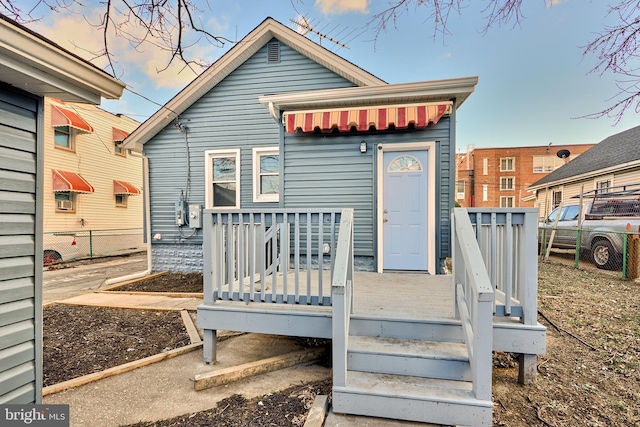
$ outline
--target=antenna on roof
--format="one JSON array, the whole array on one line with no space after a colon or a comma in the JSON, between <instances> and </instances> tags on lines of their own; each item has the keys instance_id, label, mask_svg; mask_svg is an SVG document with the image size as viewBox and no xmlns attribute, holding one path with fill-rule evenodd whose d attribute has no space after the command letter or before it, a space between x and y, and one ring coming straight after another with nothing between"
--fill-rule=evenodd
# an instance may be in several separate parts
<instances>
[{"instance_id":1,"label":"antenna on roof","mask_svg":"<svg viewBox=\"0 0 640 427\"><path fill-rule=\"evenodd\" d=\"M317 35L319 40L318 42L322 47L322 40L325 39L343 48L350 49L348 45L335 38L346 30L345 28L337 32L334 36L330 36L329 33L322 32L331 24L326 25L319 30L314 28L315 24L312 22L304 15L299 15L297 19L290 19L291 22L297 26L297 32L302 35L305 36L311 33ZM339 29L339 24L328 30L332 32ZM351 35L355 30L347 34L346 36Z\"/></svg>"}]
</instances>

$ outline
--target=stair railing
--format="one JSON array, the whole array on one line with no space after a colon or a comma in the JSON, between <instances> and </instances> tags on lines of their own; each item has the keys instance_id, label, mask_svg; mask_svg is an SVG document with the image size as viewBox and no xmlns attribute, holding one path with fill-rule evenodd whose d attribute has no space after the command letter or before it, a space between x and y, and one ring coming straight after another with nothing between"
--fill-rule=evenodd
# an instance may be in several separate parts
<instances>
[{"instance_id":1,"label":"stair railing","mask_svg":"<svg viewBox=\"0 0 640 427\"><path fill-rule=\"evenodd\" d=\"M453 228L453 265L454 287L454 305L455 317L461 320L464 337L469 356L473 386L473 393L477 399L486 400L491 400L492 368L493 322L494 291L488 274L466 209L455 209L452 216Z\"/></svg>"},{"instance_id":2,"label":"stair railing","mask_svg":"<svg viewBox=\"0 0 640 427\"><path fill-rule=\"evenodd\" d=\"M534 208L468 208L467 211L488 273L496 293L494 315L516 317L520 318L520 322L527 325L537 325L537 224L538 210Z\"/></svg>"},{"instance_id":3,"label":"stair railing","mask_svg":"<svg viewBox=\"0 0 640 427\"><path fill-rule=\"evenodd\" d=\"M350 317L353 312L353 277L354 267L353 244L353 209L342 209L341 219L338 237L334 268L332 276L332 324L333 382L334 387L346 386L347 376L347 352L349 332Z\"/></svg>"}]
</instances>

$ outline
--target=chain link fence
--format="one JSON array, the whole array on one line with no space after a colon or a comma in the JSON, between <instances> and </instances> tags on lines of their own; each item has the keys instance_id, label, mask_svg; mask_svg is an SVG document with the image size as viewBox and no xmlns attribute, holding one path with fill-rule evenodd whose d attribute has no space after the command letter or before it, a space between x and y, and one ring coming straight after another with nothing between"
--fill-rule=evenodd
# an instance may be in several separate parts
<instances>
[{"instance_id":1,"label":"chain link fence","mask_svg":"<svg viewBox=\"0 0 640 427\"><path fill-rule=\"evenodd\" d=\"M43 263L47 265L79 259L91 259L99 257L119 255L137 252L145 249L143 228L128 228L126 229L76 230L72 231L45 232L43 236Z\"/></svg>"},{"instance_id":2,"label":"chain link fence","mask_svg":"<svg viewBox=\"0 0 640 427\"><path fill-rule=\"evenodd\" d=\"M593 228L555 228L549 227L539 227L539 254L542 261L548 260L573 266L577 268L609 271L613 275L626 279L632 280L640 277L640 230L632 231L629 226L627 232L603 231Z\"/></svg>"}]
</instances>

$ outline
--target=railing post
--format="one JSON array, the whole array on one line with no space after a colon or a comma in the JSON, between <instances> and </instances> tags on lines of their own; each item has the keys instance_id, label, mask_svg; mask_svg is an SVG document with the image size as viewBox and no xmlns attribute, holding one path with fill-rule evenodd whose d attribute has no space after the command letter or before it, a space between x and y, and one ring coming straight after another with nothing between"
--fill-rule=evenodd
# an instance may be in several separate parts
<instances>
[{"instance_id":1,"label":"railing post","mask_svg":"<svg viewBox=\"0 0 640 427\"><path fill-rule=\"evenodd\" d=\"M533 255L537 252L537 242L536 238L537 232L537 214L532 211L524 213L523 234L521 237L521 252L519 257L519 270L522 271L522 281L518 288L518 298L522 307L523 311L522 323L529 325L537 325L538 269L538 257Z\"/></svg>"},{"instance_id":2,"label":"railing post","mask_svg":"<svg viewBox=\"0 0 640 427\"><path fill-rule=\"evenodd\" d=\"M353 255L352 247L353 233L353 209L343 209L342 213L335 258L336 264L332 278L332 342L333 364L333 387L346 387L347 375L347 353L349 329L349 321L351 310L352 293Z\"/></svg>"},{"instance_id":3,"label":"railing post","mask_svg":"<svg viewBox=\"0 0 640 427\"><path fill-rule=\"evenodd\" d=\"M91 260L93 257L93 237L92 230L89 230L89 254Z\"/></svg>"},{"instance_id":4,"label":"railing post","mask_svg":"<svg viewBox=\"0 0 640 427\"><path fill-rule=\"evenodd\" d=\"M213 222L213 213L203 212L203 257L204 255L203 264L204 273L203 278L203 303L206 305L213 305L213 288L214 258L215 248L213 244L215 240L213 233L218 230L219 226L214 227ZM203 354L204 362L210 364L216 362L217 330L204 329L203 336Z\"/></svg>"},{"instance_id":5,"label":"railing post","mask_svg":"<svg viewBox=\"0 0 640 427\"><path fill-rule=\"evenodd\" d=\"M477 322L474 326L474 356L472 362L476 365L471 369L475 377L473 381L473 386L475 397L482 400L491 400L492 396L492 371L493 327L493 292L487 296L480 294L476 296L476 312L474 318L475 322Z\"/></svg>"}]
</instances>

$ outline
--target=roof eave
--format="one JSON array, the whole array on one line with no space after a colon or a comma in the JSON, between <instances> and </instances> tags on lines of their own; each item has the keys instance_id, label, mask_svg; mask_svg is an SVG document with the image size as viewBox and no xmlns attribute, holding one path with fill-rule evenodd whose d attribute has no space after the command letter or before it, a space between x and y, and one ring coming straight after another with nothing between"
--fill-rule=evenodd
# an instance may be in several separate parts
<instances>
[{"instance_id":1,"label":"roof eave","mask_svg":"<svg viewBox=\"0 0 640 427\"><path fill-rule=\"evenodd\" d=\"M358 86L383 85L384 81L336 55L271 18L267 18L211 66L195 79L134 131L125 142L125 148L140 152L144 144L181 114L191 105L214 87L273 38L277 38L291 48L315 60Z\"/></svg>"},{"instance_id":2,"label":"roof eave","mask_svg":"<svg viewBox=\"0 0 640 427\"><path fill-rule=\"evenodd\" d=\"M457 100L457 108L467 99L474 90L478 80L477 76L462 78L416 82L347 88L300 92L260 96L258 101L263 104L282 111L286 110L324 108L379 104L387 104L413 102L428 102Z\"/></svg>"},{"instance_id":3,"label":"roof eave","mask_svg":"<svg viewBox=\"0 0 640 427\"><path fill-rule=\"evenodd\" d=\"M634 160L634 161L621 164L598 170L587 172L579 175L575 175L564 178L546 182L539 184L534 183L525 190L529 191L535 191L575 182L590 179L598 176L615 172L620 172L629 169L640 167L640 160Z\"/></svg>"},{"instance_id":4,"label":"roof eave","mask_svg":"<svg viewBox=\"0 0 640 427\"><path fill-rule=\"evenodd\" d=\"M126 85L88 62L73 55L51 42L28 31L19 25L15 25L5 19L0 19L0 65L16 72L21 77L12 82L12 73L4 73L3 80L10 84L41 96L50 96L69 101L99 104L102 97L110 99L116 99L120 97Z\"/></svg>"}]
</instances>

